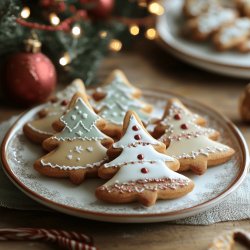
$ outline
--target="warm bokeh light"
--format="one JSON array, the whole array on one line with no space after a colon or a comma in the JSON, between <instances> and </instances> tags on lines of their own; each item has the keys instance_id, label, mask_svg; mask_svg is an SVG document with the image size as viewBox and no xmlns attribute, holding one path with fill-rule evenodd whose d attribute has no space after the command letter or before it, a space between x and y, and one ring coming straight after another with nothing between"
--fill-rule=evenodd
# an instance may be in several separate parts
<instances>
[{"instance_id":1,"label":"warm bokeh light","mask_svg":"<svg viewBox=\"0 0 250 250\"><path fill-rule=\"evenodd\" d=\"M80 36L81 32L81 28L78 26L74 26L72 29L72 34L77 37L78 36Z\"/></svg>"},{"instance_id":2,"label":"warm bokeh light","mask_svg":"<svg viewBox=\"0 0 250 250\"><path fill-rule=\"evenodd\" d=\"M153 2L149 4L148 8L149 12L157 15L162 15L164 12L164 8L160 4L156 2Z\"/></svg>"},{"instance_id":3,"label":"warm bokeh light","mask_svg":"<svg viewBox=\"0 0 250 250\"><path fill-rule=\"evenodd\" d=\"M110 42L109 46L110 50L115 51L113 52L117 52L121 50L122 46L122 45L121 41L120 41L116 39L112 39Z\"/></svg>"},{"instance_id":4,"label":"warm bokeh light","mask_svg":"<svg viewBox=\"0 0 250 250\"><path fill-rule=\"evenodd\" d=\"M21 12L21 17L25 19L27 19L30 15L30 8L28 7L24 7Z\"/></svg>"},{"instance_id":5,"label":"warm bokeh light","mask_svg":"<svg viewBox=\"0 0 250 250\"><path fill-rule=\"evenodd\" d=\"M60 23L60 19L55 13L51 13L50 16L50 20L51 24L55 26L59 24Z\"/></svg>"},{"instance_id":6,"label":"warm bokeh light","mask_svg":"<svg viewBox=\"0 0 250 250\"><path fill-rule=\"evenodd\" d=\"M135 36L139 34L140 30L138 26L136 25L132 25L129 29L129 30L132 36L133 35Z\"/></svg>"},{"instance_id":7,"label":"warm bokeh light","mask_svg":"<svg viewBox=\"0 0 250 250\"><path fill-rule=\"evenodd\" d=\"M147 30L145 34L146 38L150 39L148 40L153 40L157 37L157 33L155 29L154 28L151 28L147 29Z\"/></svg>"},{"instance_id":8,"label":"warm bokeh light","mask_svg":"<svg viewBox=\"0 0 250 250\"><path fill-rule=\"evenodd\" d=\"M70 62L70 58L68 54L69 53L65 53L59 60L60 65L65 66Z\"/></svg>"},{"instance_id":9,"label":"warm bokeh light","mask_svg":"<svg viewBox=\"0 0 250 250\"><path fill-rule=\"evenodd\" d=\"M107 36L107 31L100 31L99 35L100 35L101 38L106 38Z\"/></svg>"}]
</instances>

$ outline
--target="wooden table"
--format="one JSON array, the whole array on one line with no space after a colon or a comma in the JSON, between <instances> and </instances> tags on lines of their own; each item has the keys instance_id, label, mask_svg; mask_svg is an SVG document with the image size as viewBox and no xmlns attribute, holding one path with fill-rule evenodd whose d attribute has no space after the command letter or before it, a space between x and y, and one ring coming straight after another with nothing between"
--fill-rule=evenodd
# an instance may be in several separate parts
<instances>
[{"instance_id":1,"label":"wooden table","mask_svg":"<svg viewBox=\"0 0 250 250\"><path fill-rule=\"evenodd\" d=\"M83 231L93 236L98 247L102 250L149 250L167 250L181 249L192 250L205 250L213 238L225 230L241 227L250 231L250 220L232 222L220 223L208 226L200 226L172 225L168 223L142 224L116 224L91 221L72 217L57 213L21 211L17 211L0 208L0 228L5 227L36 227L55 228L68 230ZM250 127L240 121L238 110L238 99L247 82L246 80L229 78L206 72L185 64L175 59L163 51L154 44L146 41L135 46L133 49L119 54L113 55L105 60L100 70L100 79L106 76L112 69L119 68L125 71L130 81L134 83L149 87L155 86L160 89L166 89L199 101L212 107L229 117L235 123L239 126L250 145ZM44 243L18 242L6 242L0 244L0 249L55 249L54 245L49 245ZM16 114L20 113L22 109L14 108L0 103L0 122Z\"/></svg>"}]
</instances>

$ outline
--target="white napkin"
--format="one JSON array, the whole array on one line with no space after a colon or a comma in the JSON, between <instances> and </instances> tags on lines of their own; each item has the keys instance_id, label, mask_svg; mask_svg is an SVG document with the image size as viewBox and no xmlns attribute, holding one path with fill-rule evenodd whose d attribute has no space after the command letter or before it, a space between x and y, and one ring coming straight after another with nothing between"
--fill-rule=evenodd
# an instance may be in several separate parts
<instances>
[{"instance_id":1,"label":"white napkin","mask_svg":"<svg viewBox=\"0 0 250 250\"><path fill-rule=\"evenodd\" d=\"M170 223L179 224L202 225L207 225L212 224L217 222L228 221L241 220L250 218L250 174L248 174L247 178L241 186L232 194L228 198L218 205L211 209L207 211L194 216L172 222ZM1 168L0 169L0 206L13 209L28 210L48 210L45 207L37 203L29 198L25 195L12 184ZM18 117L12 117L11 119L0 124L0 145L2 141L5 134L9 128L14 122Z\"/></svg>"}]
</instances>

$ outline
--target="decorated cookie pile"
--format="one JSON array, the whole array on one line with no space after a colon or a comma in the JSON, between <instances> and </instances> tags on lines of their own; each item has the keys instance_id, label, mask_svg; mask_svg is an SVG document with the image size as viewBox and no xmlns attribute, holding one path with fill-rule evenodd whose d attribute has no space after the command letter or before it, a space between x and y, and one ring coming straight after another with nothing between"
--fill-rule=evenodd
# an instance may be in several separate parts
<instances>
[{"instance_id":1,"label":"decorated cookie pile","mask_svg":"<svg viewBox=\"0 0 250 250\"><path fill-rule=\"evenodd\" d=\"M150 113L154 107L142 101L140 90L131 85L121 71L116 70L112 73L103 86L91 91L92 98L86 94L83 83L77 80L48 103L39 113L42 117L25 124L24 131L28 138L35 142L40 142L44 150L48 152L35 161L34 168L41 174L55 179L62 178L67 178L74 184L81 184L88 177L105 179L102 185L93 190L97 198L104 201L114 203L127 203L136 201L146 206L150 206L160 199L165 200L177 198L186 195L194 189L194 182L179 172L190 170L197 174L204 174L208 166L218 165L229 160L234 153L233 149L216 141L219 137L219 133L213 129L204 127L206 120L198 115L191 112L177 99L169 100L162 118L157 120ZM151 135L146 129L146 125L154 121L155 128Z\"/></svg>"},{"instance_id":2,"label":"decorated cookie pile","mask_svg":"<svg viewBox=\"0 0 250 250\"><path fill-rule=\"evenodd\" d=\"M184 35L189 38L196 41L205 41L211 40L217 50L222 51L234 49L243 52L250 52L250 0L234 0L231 6L223 6L222 1L214 0L210 1L204 0L184 0L183 13L186 18L183 30Z\"/></svg>"}]
</instances>

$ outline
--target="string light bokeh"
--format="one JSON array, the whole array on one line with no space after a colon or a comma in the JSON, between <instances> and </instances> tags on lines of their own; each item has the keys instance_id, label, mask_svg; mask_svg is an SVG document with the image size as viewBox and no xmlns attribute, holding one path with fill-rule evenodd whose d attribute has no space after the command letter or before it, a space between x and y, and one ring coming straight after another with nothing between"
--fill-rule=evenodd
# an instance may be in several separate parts
<instances>
[{"instance_id":1,"label":"string light bokeh","mask_svg":"<svg viewBox=\"0 0 250 250\"><path fill-rule=\"evenodd\" d=\"M135 22L131 24L124 22L127 26L128 32L133 37L140 36L143 30L144 34L144 37L150 40L153 40L157 38L157 32L153 25L149 25L142 22L140 24ZM158 16L164 14L164 9L162 5L157 1L138 0L134 0L140 8L146 8L149 13L154 16ZM114 38L110 40L108 47L110 51L115 52L120 52L123 47L122 43L118 38ZM74 22L71 27L71 32L72 36L76 39L83 35L83 31L80 25ZM59 26L61 22L60 17L56 13L52 12L49 15L49 21L52 26ZM65 66L69 64L71 60L69 55L67 51L57 60L61 66ZM20 15L22 19L28 19L31 14L30 8L26 6L21 11ZM109 35L108 31L103 30L98 33L100 39L106 39Z\"/></svg>"}]
</instances>

